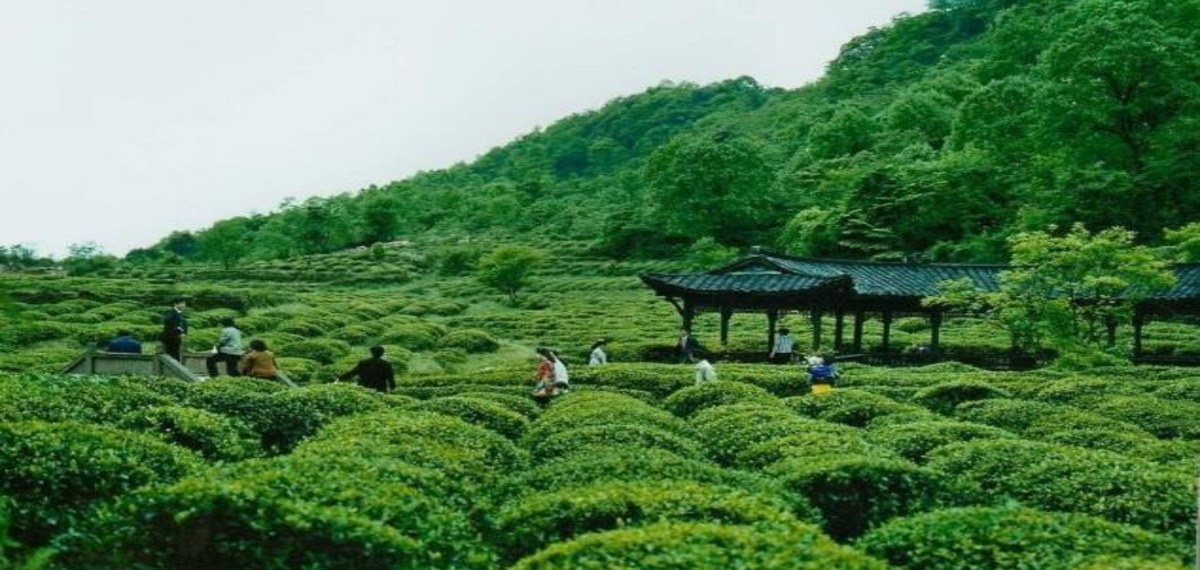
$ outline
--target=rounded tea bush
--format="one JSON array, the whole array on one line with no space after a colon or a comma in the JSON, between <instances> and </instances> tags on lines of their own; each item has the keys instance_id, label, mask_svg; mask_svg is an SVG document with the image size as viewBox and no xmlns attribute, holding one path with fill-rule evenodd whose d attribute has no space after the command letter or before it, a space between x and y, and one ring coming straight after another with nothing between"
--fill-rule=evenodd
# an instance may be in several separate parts
<instances>
[{"instance_id":1,"label":"rounded tea bush","mask_svg":"<svg viewBox=\"0 0 1200 570\"><path fill-rule=\"evenodd\" d=\"M709 457L716 462L724 465L743 466L737 462L738 456L756 444L800 434L823 434L829 437L841 437L852 436L853 428L803 417L787 412L789 416L784 417L760 416L751 413L726 415L719 420L710 415L698 424L702 442ZM723 408L709 408L706 412Z\"/></svg>"},{"instance_id":2,"label":"rounded tea bush","mask_svg":"<svg viewBox=\"0 0 1200 570\"><path fill-rule=\"evenodd\" d=\"M535 425L523 441L534 460L543 461L553 458L592 454L603 450L615 448L637 448L666 450L688 459L700 459L704 455L696 441L656 427L630 424L611 424L570 429L542 434Z\"/></svg>"},{"instance_id":3,"label":"rounded tea bush","mask_svg":"<svg viewBox=\"0 0 1200 570\"><path fill-rule=\"evenodd\" d=\"M942 472L918 466L907 461L887 458L845 456L816 459L800 458L775 463L770 470L789 489L807 498L824 515L826 532L836 539L843 540L854 538L892 518L905 516L946 506L961 505L967 498L963 489Z\"/></svg>"},{"instance_id":4,"label":"rounded tea bush","mask_svg":"<svg viewBox=\"0 0 1200 570\"><path fill-rule=\"evenodd\" d=\"M439 471L444 477L460 486L485 486L527 465L527 458L512 441L492 431L453 417L427 412L389 411L345 417L335 421L298 447L294 453L312 453L324 455L352 454L373 457L388 457L414 465Z\"/></svg>"},{"instance_id":5,"label":"rounded tea bush","mask_svg":"<svg viewBox=\"0 0 1200 570\"><path fill-rule=\"evenodd\" d=\"M854 433L839 433L828 431L813 431L777 437L749 445L736 453L733 464L743 469L758 469L767 468L781 461L792 459L802 459L808 461L817 461L832 457L865 456L884 458L899 458L896 454L885 448L873 445L864 440L862 436Z\"/></svg>"},{"instance_id":6,"label":"rounded tea bush","mask_svg":"<svg viewBox=\"0 0 1200 570\"><path fill-rule=\"evenodd\" d=\"M1087 406L1088 410L1106 417L1131 423L1160 438L1167 439L1177 438L1192 439L1200 439L1200 405L1189 401L1170 401L1156 397L1140 396L1115 396L1096 401Z\"/></svg>"},{"instance_id":7,"label":"rounded tea bush","mask_svg":"<svg viewBox=\"0 0 1200 570\"><path fill-rule=\"evenodd\" d=\"M285 354L290 358L302 358L328 365L349 354L351 347L346 341L326 338L318 338L289 343L280 347L276 352L280 354Z\"/></svg>"},{"instance_id":8,"label":"rounded tea bush","mask_svg":"<svg viewBox=\"0 0 1200 570\"><path fill-rule=\"evenodd\" d=\"M811 525L762 526L721 525L709 523L667 522L634 529L624 529L583 535L576 539L551 546L518 562L512 570L559 570L567 568L582 570L711 570L739 568L761 570L885 570L882 563L852 549L838 545Z\"/></svg>"},{"instance_id":9,"label":"rounded tea bush","mask_svg":"<svg viewBox=\"0 0 1200 570\"><path fill-rule=\"evenodd\" d=\"M490 429L512 440L517 440L525 433L529 425L529 420L524 416L498 403L471 396L452 396L441 398L437 398L414 404L413 409L438 413L460 418L473 424Z\"/></svg>"},{"instance_id":10,"label":"rounded tea bush","mask_svg":"<svg viewBox=\"0 0 1200 570\"><path fill-rule=\"evenodd\" d=\"M934 449L951 443L981 439L1010 439L1015 437L1012 433L994 427L981 424L944 420L945 421L918 422L890 425L872 426L866 433L866 439L871 443L891 450L908 460L920 463L924 462L926 454Z\"/></svg>"},{"instance_id":11,"label":"rounded tea bush","mask_svg":"<svg viewBox=\"0 0 1200 570\"><path fill-rule=\"evenodd\" d=\"M1118 524L1087 515L1071 513L1053 513L1018 507L972 507L941 510L892 521L870 532L855 544L870 555L887 561L892 568L920 570L1005 570L1015 568L1087 568L1080 563L1090 560L1094 564L1100 556L1155 558L1172 552L1174 565L1178 565L1183 554L1182 545L1167 537L1130 526Z\"/></svg>"},{"instance_id":12,"label":"rounded tea bush","mask_svg":"<svg viewBox=\"0 0 1200 570\"><path fill-rule=\"evenodd\" d=\"M624 482L688 481L723 487L731 487L782 498L791 507L791 511L797 518L812 522L820 522L820 514L804 499L784 489L778 481L760 474L720 468L706 462L686 459L668 451L657 449L634 449L610 448L590 454L550 460L529 470L515 475L507 481L501 496L510 498L515 496L538 494L547 489L569 488L581 485L595 485L607 482L619 483Z\"/></svg>"},{"instance_id":13,"label":"rounded tea bush","mask_svg":"<svg viewBox=\"0 0 1200 570\"><path fill-rule=\"evenodd\" d=\"M234 461L261 454L259 438L249 427L225 416L204 410L178 406L161 406L127 413L120 422L121 427L134 431L148 432L158 436L166 441L195 451L206 459L215 461L224 460Z\"/></svg>"},{"instance_id":14,"label":"rounded tea bush","mask_svg":"<svg viewBox=\"0 0 1200 570\"><path fill-rule=\"evenodd\" d=\"M108 427L71 422L52 423L37 421L0 423L0 494L14 499L16 506L12 513L13 533L22 543L41 546L52 534L69 529L84 517L94 502L117 497L139 487L153 483L170 483L200 466L201 461L197 455L187 450L161 441L153 436Z\"/></svg>"},{"instance_id":15,"label":"rounded tea bush","mask_svg":"<svg viewBox=\"0 0 1200 570\"><path fill-rule=\"evenodd\" d=\"M626 395L608 392L576 392L569 397L557 400L543 413L534 426L536 432L542 435L575 428L621 424L639 425L661 429L685 437L695 437L695 431L684 421L668 412Z\"/></svg>"},{"instance_id":16,"label":"rounded tea bush","mask_svg":"<svg viewBox=\"0 0 1200 570\"><path fill-rule=\"evenodd\" d=\"M22 374L0 374L0 421L41 420L115 424L128 412L154 406L171 405L176 399L150 389L144 383L121 377L107 376Z\"/></svg>"},{"instance_id":17,"label":"rounded tea bush","mask_svg":"<svg viewBox=\"0 0 1200 570\"><path fill-rule=\"evenodd\" d=\"M495 515L495 532L506 552L515 558L529 554L544 545L556 543L587 533L664 521L689 521L727 524L782 523L796 522L790 511L791 506L777 497L755 494L741 489L709 485L695 482L662 480L653 482L619 482L609 481L597 484L543 490L539 493L519 497L504 504Z\"/></svg>"},{"instance_id":18,"label":"rounded tea bush","mask_svg":"<svg viewBox=\"0 0 1200 570\"><path fill-rule=\"evenodd\" d=\"M455 330L438 339L436 346L440 348L459 348L470 354L496 352L500 347L499 341L489 334L481 330L476 329Z\"/></svg>"},{"instance_id":19,"label":"rounded tea bush","mask_svg":"<svg viewBox=\"0 0 1200 570\"><path fill-rule=\"evenodd\" d=\"M925 388L917 392L912 398L912 402L925 407L937 413L947 415L953 412L956 406L964 402L998 398L1007 398L1011 395L1006 391L983 382L975 381L956 381L939 384Z\"/></svg>"},{"instance_id":20,"label":"rounded tea bush","mask_svg":"<svg viewBox=\"0 0 1200 570\"><path fill-rule=\"evenodd\" d=\"M832 393L824 395L807 395L784 399L785 405L803 415L826 421L844 424L857 427L864 427L877 418L893 414L929 412L924 408L909 404L900 403L878 394L856 389L835 389Z\"/></svg>"},{"instance_id":21,"label":"rounded tea bush","mask_svg":"<svg viewBox=\"0 0 1200 570\"><path fill-rule=\"evenodd\" d=\"M441 504L417 488L385 478L392 470L387 463L374 466L365 461L344 463L300 455L234 466L221 472L188 478L168 487L149 488L132 496L108 516L101 517L87 539L67 544L66 560L75 568L183 567L188 568L335 568L354 569L427 568L491 568L496 555L478 541L478 534L464 513ZM362 479L364 471L377 477Z\"/></svg>"},{"instance_id":22,"label":"rounded tea bush","mask_svg":"<svg viewBox=\"0 0 1200 570\"><path fill-rule=\"evenodd\" d=\"M1151 463L1108 452L1016 440L978 440L944 446L930 453L928 466L953 476L976 487L981 494L996 502L1011 499L1042 510L1087 513L1116 522L1132 524L1149 530L1182 538L1190 535L1195 503L1191 479L1187 474L1163 469Z\"/></svg>"},{"instance_id":23,"label":"rounded tea bush","mask_svg":"<svg viewBox=\"0 0 1200 570\"><path fill-rule=\"evenodd\" d=\"M778 398L762 388L741 382L715 381L702 383L677 391L666 398L663 403L664 408L679 417L687 418L706 408L737 403L758 403L767 405L779 402Z\"/></svg>"}]
</instances>

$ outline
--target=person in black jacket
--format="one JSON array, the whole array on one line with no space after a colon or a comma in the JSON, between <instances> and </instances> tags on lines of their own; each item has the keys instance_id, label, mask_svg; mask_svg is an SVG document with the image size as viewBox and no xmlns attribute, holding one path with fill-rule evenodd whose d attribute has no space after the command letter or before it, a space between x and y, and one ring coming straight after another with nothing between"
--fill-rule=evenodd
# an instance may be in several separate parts
<instances>
[{"instance_id":1,"label":"person in black jacket","mask_svg":"<svg viewBox=\"0 0 1200 570\"><path fill-rule=\"evenodd\" d=\"M188 325L182 309L186 308L185 299L177 298L171 301L172 307L163 314L163 329L161 337L164 352L178 361L182 362L181 352L184 338L188 331Z\"/></svg>"},{"instance_id":2,"label":"person in black jacket","mask_svg":"<svg viewBox=\"0 0 1200 570\"><path fill-rule=\"evenodd\" d=\"M391 363L383 359L384 347L376 345L370 348L371 358L360 360L352 370L339 376L339 380L346 380L357 376L359 385L386 393L390 393L394 388L394 369Z\"/></svg>"}]
</instances>

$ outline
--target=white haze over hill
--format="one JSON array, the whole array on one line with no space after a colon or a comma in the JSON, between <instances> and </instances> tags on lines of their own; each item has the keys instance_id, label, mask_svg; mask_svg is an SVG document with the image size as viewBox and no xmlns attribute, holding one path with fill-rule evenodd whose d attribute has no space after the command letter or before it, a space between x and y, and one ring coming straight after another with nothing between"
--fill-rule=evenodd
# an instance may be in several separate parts
<instances>
[{"instance_id":1,"label":"white haze over hill","mask_svg":"<svg viewBox=\"0 0 1200 570\"><path fill-rule=\"evenodd\" d=\"M419 2L408 0L215 0L204 2L169 0L41 0L0 5L0 67L5 73L0 95L0 245L27 244L43 254L64 255L67 244L93 241L113 255L150 245L173 230L199 230L222 218L274 210L283 198L331 195L467 161L532 129L668 80L707 83L749 74L768 86L797 87L818 78L843 43L901 13L923 11L926 0L540 0Z\"/></svg>"}]
</instances>

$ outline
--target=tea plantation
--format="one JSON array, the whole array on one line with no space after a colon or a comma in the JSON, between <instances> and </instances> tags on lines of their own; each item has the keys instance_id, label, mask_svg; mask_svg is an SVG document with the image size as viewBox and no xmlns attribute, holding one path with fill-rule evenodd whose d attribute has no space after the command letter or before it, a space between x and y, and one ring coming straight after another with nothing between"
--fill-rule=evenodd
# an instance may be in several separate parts
<instances>
[{"instance_id":1,"label":"tea plantation","mask_svg":"<svg viewBox=\"0 0 1200 570\"><path fill-rule=\"evenodd\" d=\"M541 244L551 258L514 306L467 274L440 271L420 247L408 245L253 264L234 269L190 265L114 270L88 278L0 273L0 567L100 568L809 569L1184 569L1192 563L1196 502L1195 471L1200 449L1200 373L1186 368L1107 366L993 373L954 363L895 369L846 364L843 384L829 396L807 395L798 367L717 362L720 381L693 386L691 367L647 360L669 348L679 319L634 278L640 272L689 270L676 262L615 262L589 257L576 243ZM194 383L157 378L60 375L57 371L86 348L124 328L151 342L167 299L189 297L190 350L210 349L222 318L233 316L249 338L266 339L300 389L258 380L222 377ZM537 344L557 347L572 367L572 391L543 407L528 397ZM402 371L396 393L386 395L332 380L379 342ZM970 351L1003 350L1006 341L984 323L964 321L946 331L942 342ZM1156 324L1147 341L1161 352L1196 351L1196 334L1182 325ZM765 318L741 314L734 319L730 348L761 350ZM586 347L598 336L610 338L612 365L586 367ZM894 329L893 344L924 343L928 330L916 319ZM715 346L715 318L696 322L702 341ZM784 320L803 340L807 318L791 314Z\"/></svg>"}]
</instances>

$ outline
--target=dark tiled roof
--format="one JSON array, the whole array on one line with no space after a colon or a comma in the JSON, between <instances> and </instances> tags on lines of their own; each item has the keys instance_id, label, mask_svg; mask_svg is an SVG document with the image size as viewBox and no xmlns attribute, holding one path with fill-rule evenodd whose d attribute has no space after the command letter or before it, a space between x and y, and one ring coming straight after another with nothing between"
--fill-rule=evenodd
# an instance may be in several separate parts
<instances>
[{"instance_id":1,"label":"dark tiled roof","mask_svg":"<svg viewBox=\"0 0 1200 570\"><path fill-rule=\"evenodd\" d=\"M999 273L1008 267L1004 265L922 264L810 259L768 254L754 254L707 273L665 275L655 274L641 276L643 281L660 293L679 292L706 293L773 294L808 291L830 285L833 281L849 279L855 294L865 296L919 298L937 294L940 282L965 278L970 279L976 288L987 291L996 291L999 287ZM1155 296L1160 299L1194 299L1200 297L1200 264L1179 264L1174 267L1179 280L1173 289Z\"/></svg>"},{"instance_id":2,"label":"dark tiled roof","mask_svg":"<svg viewBox=\"0 0 1200 570\"><path fill-rule=\"evenodd\" d=\"M1177 282L1171 290L1151 296L1156 299L1177 300L1190 299L1194 300L1200 298L1200 263L1191 263L1187 264L1178 264L1174 266Z\"/></svg>"},{"instance_id":3,"label":"dark tiled roof","mask_svg":"<svg viewBox=\"0 0 1200 570\"><path fill-rule=\"evenodd\" d=\"M813 277L804 275L756 273L744 274L722 274L701 273L697 274L648 274L642 276L643 282L657 290L671 289L696 293L771 294L814 290L837 283L839 279L833 278Z\"/></svg>"}]
</instances>

